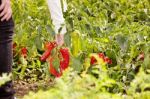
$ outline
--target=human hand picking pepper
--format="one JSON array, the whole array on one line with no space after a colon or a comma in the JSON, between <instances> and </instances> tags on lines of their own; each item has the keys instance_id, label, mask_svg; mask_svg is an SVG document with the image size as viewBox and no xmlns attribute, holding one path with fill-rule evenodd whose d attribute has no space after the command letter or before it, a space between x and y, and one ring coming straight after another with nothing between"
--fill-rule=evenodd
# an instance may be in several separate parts
<instances>
[{"instance_id":1,"label":"human hand picking pepper","mask_svg":"<svg viewBox=\"0 0 150 99\"><path fill-rule=\"evenodd\" d=\"M56 34L55 39L56 42L58 46L62 46L64 43L64 34Z\"/></svg>"},{"instance_id":2,"label":"human hand picking pepper","mask_svg":"<svg viewBox=\"0 0 150 99\"><path fill-rule=\"evenodd\" d=\"M61 5L61 0L51 0L47 0L48 5L51 17L52 22L54 26L55 34L56 32L55 39L55 40L58 46L62 46L64 43L64 35L67 31L66 29L65 20L63 16L63 11L64 13L67 9L67 4L65 0L62 0L63 2L63 9Z\"/></svg>"},{"instance_id":3,"label":"human hand picking pepper","mask_svg":"<svg viewBox=\"0 0 150 99\"><path fill-rule=\"evenodd\" d=\"M66 48L62 48L62 47L64 43L64 34L66 33L66 29L65 20L63 16L63 10L65 11L67 10L67 5L65 0L63 0L63 9L62 8L61 0L47 0L47 2L49 9L51 17L52 23L54 26L54 30L56 34L55 35L55 41L53 42L48 42L48 44L46 44L46 50L43 55L42 55L40 59L42 61L46 61L46 59L49 63L50 65L49 69L50 67L50 73L56 77L62 76L61 75L62 71L66 69L68 67L69 63L69 50ZM52 49L53 51L55 47L56 48L55 53L52 53ZM60 66L53 66L57 64L58 65L57 63L59 63Z\"/></svg>"}]
</instances>

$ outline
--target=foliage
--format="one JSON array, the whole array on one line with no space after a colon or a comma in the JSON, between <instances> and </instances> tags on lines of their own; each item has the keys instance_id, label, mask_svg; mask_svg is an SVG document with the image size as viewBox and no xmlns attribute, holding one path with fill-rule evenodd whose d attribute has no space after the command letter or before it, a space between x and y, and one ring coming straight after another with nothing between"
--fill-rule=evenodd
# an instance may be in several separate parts
<instances>
[{"instance_id":1,"label":"foliage","mask_svg":"<svg viewBox=\"0 0 150 99\"><path fill-rule=\"evenodd\" d=\"M49 15L48 10L46 3L42 0L36 1L38 0L12 0L13 13L13 17L15 20L15 26L14 43L18 44L17 45L16 49L15 47L14 58L14 66L13 64L14 69L14 73L15 78L28 78L35 81L39 79L39 78L43 78L43 77L46 73L47 68L47 64L44 64L40 62L39 57L44 51L44 46L43 42L48 41L52 39L54 34L54 32L53 35L49 34L53 32L53 30L50 28L52 27ZM21 57L20 52L20 51L22 47L26 47L28 51L27 54L27 58L25 58Z\"/></svg>"},{"instance_id":2,"label":"foliage","mask_svg":"<svg viewBox=\"0 0 150 99\"><path fill-rule=\"evenodd\" d=\"M67 97L73 99L79 99L77 98L84 99L88 98L90 99L103 97L104 98L106 97L107 99L112 97L112 96L116 99L117 95L114 95L107 93L104 94L105 91L106 93L106 88L104 87L111 87L112 84L116 82L114 81L109 78L102 77L100 74L98 79L91 75L85 74L79 76L77 72L75 72L70 68L64 73L63 77L56 79L56 85L55 83L54 87L47 91L46 92L40 91L36 94L30 93L29 96L25 96L25 99L29 99L29 97L35 99L35 98L39 99L41 98L40 95L43 96L43 95L45 96L44 99L48 99L50 98L55 99L53 98L60 99L66 99ZM104 74L103 72L104 76L106 76L105 72ZM49 94L50 93L52 94Z\"/></svg>"},{"instance_id":3,"label":"foliage","mask_svg":"<svg viewBox=\"0 0 150 99\"><path fill-rule=\"evenodd\" d=\"M142 96L142 99L148 99L150 96L149 91L147 91L137 92L133 89L138 88L136 85L141 83L141 80L142 82L142 84L140 85L146 85L146 83L148 84L150 83L146 81L149 79L150 75L147 75L147 76L143 82L139 77L137 77L144 72L141 70L138 75L137 75L135 80L131 83L131 87L129 90L128 88L129 94L125 95L121 94L123 93L112 94L114 93L109 93L108 88L111 88L116 82L110 78L108 77L107 73L102 72L98 72L98 76L96 79L96 77L89 74L85 74L79 75L78 72L74 72L70 67L64 74L61 78L59 78L55 79L55 84L53 87L46 91L41 90L36 93L30 92L28 96L27 94L23 99L42 99L40 98L49 99L71 99L69 98L74 99L95 99L95 98L99 99L103 98L104 99L141 99ZM143 77L143 75L141 75L139 76ZM144 86L139 86L142 88ZM136 84L135 83L136 80ZM135 85L133 85L134 83ZM132 92L130 91L132 90ZM133 91L134 90L134 93ZM130 93L131 92L131 95Z\"/></svg>"},{"instance_id":4,"label":"foliage","mask_svg":"<svg viewBox=\"0 0 150 99\"><path fill-rule=\"evenodd\" d=\"M150 0L68 0L68 11L63 14L66 20L67 30L68 31L65 35L65 46L70 47L71 56L70 69L60 79L56 79L56 84L52 88L47 91L40 91L36 94L32 93L28 96L25 97L25 99L35 98L45 97L45 99L52 98L79 98L83 99L90 98L102 98L106 97L106 99L113 98L137 99L141 97L144 99L148 99L149 95L150 69L150 33ZM16 25L15 31L14 40L17 44L16 51L14 58L14 76L18 77L36 81L43 78L49 77L48 69L49 67L47 63L40 62L39 58L44 51L44 45L46 41L52 41L54 36L53 26L49 17L50 16L45 0L13 0L14 17ZM90 58L91 53L100 53L100 52L112 59L112 64L103 64L97 56L93 54L96 59L100 61L97 65L90 65ZM26 58L20 56L20 49L23 47L27 47L28 51ZM143 58L140 58L142 52Z\"/></svg>"},{"instance_id":5,"label":"foliage","mask_svg":"<svg viewBox=\"0 0 150 99\"><path fill-rule=\"evenodd\" d=\"M0 78L0 86L1 86L7 82L11 80L11 74L7 75L8 74L2 74L2 76Z\"/></svg>"}]
</instances>

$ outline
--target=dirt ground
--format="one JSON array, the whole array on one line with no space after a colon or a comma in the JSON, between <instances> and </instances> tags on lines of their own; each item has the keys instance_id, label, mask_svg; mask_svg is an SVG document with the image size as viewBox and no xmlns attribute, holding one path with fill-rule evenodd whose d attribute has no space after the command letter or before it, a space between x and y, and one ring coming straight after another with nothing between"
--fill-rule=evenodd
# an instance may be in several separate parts
<instances>
[{"instance_id":1,"label":"dirt ground","mask_svg":"<svg viewBox=\"0 0 150 99\"><path fill-rule=\"evenodd\" d=\"M21 99L24 98L22 97L26 95L31 91L36 92L40 89L46 90L51 87L54 83L53 84L52 80L46 81L31 82L33 83L29 82L31 83L25 81L19 80L18 81L14 81L14 88L16 92L15 97L16 95L17 99Z\"/></svg>"}]
</instances>

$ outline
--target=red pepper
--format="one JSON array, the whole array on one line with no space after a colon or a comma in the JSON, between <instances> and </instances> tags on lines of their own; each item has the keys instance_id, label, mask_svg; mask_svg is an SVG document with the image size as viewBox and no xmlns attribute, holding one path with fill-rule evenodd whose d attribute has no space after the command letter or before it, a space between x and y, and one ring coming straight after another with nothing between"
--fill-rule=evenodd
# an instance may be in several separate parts
<instances>
[{"instance_id":1,"label":"red pepper","mask_svg":"<svg viewBox=\"0 0 150 99\"><path fill-rule=\"evenodd\" d=\"M49 59L50 65L50 70L49 68L50 73L56 77L60 77L62 74L63 70L65 70L69 65L70 58L69 51L67 48L61 48L59 51L59 55L60 53L62 57L59 57L60 61L60 66L59 64L60 73L58 70L57 71L53 65L54 58L50 57L50 61ZM42 61L46 61L47 58L51 55L51 51L57 46L56 42L49 42L45 44L45 48L46 50L42 56L41 56L40 60Z\"/></svg>"},{"instance_id":2,"label":"red pepper","mask_svg":"<svg viewBox=\"0 0 150 99\"><path fill-rule=\"evenodd\" d=\"M23 57L26 58L27 56L27 48L25 47L24 46L21 50L21 55L25 56Z\"/></svg>"},{"instance_id":3,"label":"red pepper","mask_svg":"<svg viewBox=\"0 0 150 99\"><path fill-rule=\"evenodd\" d=\"M103 59L103 61L109 64L112 64L112 60L104 55L104 53L98 53L99 58ZM93 65L98 61L94 58L96 57L91 57L91 63L90 61L91 65Z\"/></svg>"},{"instance_id":4,"label":"red pepper","mask_svg":"<svg viewBox=\"0 0 150 99\"><path fill-rule=\"evenodd\" d=\"M98 53L99 57L103 59L104 59L105 56L104 53Z\"/></svg>"},{"instance_id":5,"label":"red pepper","mask_svg":"<svg viewBox=\"0 0 150 99\"><path fill-rule=\"evenodd\" d=\"M64 71L67 67L68 69L70 59L69 50L66 48L61 48L59 51L62 56L62 58L60 60L60 64L59 69L60 67L60 72L57 71L53 66L52 61L53 63L53 58L50 58L50 73L56 77L60 77L62 75L63 69Z\"/></svg>"},{"instance_id":6,"label":"red pepper","mask_svg":"<svg viewBox=\"0 0 150 99\"><path fill-rule=\"evenodd\" d=\"M105 56L104 60L106 63L111 64L112 64L112 60L110 58L106 57Z\"/></svg>"},{"instance_id":7,"label":"red pepper","mask_svg":"<svg viewBox=\"0 0 150 99\"><path fill-rule=\"evenodd\" d=\"M57 46L56 42L48 42L46 45L46 50L42 56L40 58L41 61L46 61L46 60L50 55L52 50Z\"/></svg>"},{"instance_id":8,"label":"red pepper","mask_svg":"<svg viewBox=\"0 0 150 99\"><path fill-rule=\"evenodd\" d=\"M95 59L96 58L92 56L91 59L91 63L90 61L91 65L93 65L98 61ZM99 58L100 58L104 60L105 55L103 54L105 53L98 53Z\"/></svg>"},{"instance_id":9,"label":"red pepper","mask_svg":"<svg viewBox=\"0 0 150 99\"><path fill-rule=\"evenodd\" d=\"M66 48L62 48L61 47L60 52L62 56L62 59L60 61L60 69L65 70L67 67L68 69L70 59L69 50Z\"/></svg>"},{"instance_id":10,"label":"red pepper","mask_svg":"<svg viewBox=\"0 0 150 99\"><path fill-rule=\"evenodd\" d=\"M47 49L52 49L57 46L56 42L46 42L45 47Z\"/></svg>"},{"instance_id":11,"label":"red pepper","mask_svg":"<svg viewBox=\"0 0 150 99\"><path fill-rule=\"evenodd\" d=\"M21 50L21 54L26 55L27 53L27 48L25 47L24 46Z\"/></svg>"},{"instance_id":12,"label":"red pepper","mask_svg":"<svg viewBox=\"0 0 150 99\"><path fill-rule=\"evenodd\" d=\"M54 68L52 62L53 62L53 58L50 58L50 73L56 77L60 77L62 75L62 71L60 69L60 73Z\"/></svg>"},{"instance_id":13,"label":"red pepper","mask_svg":"<svg viewBox=\"0 0 150 99\"><path fill-rule=\"evenodd\" d=\"M91 58L91 62L89 62L93 65L97 62L95 58L95 57L92 56Z\"/></svg>"}]
</instances>

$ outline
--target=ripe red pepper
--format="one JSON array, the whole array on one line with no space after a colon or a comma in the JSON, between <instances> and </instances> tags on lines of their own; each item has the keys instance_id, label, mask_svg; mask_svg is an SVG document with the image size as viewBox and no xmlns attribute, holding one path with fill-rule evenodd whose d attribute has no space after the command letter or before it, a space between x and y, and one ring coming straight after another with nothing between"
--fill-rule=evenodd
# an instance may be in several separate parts
<instances>
[{"instance_id":1,"label":"ripe red pepper","mask_svg":"<svg viewBox=\"0 0 150 99\"><path fill-rule=\"evenodd\" d=\"M46 61L46 60L50 55L52 50L57 46L56 42L48 42L46 45L46 50L42 56L40 58L41 61Z\"/></svg>"},{"instance_id":2,"label":"ripe red pepper","mask_svg":"<svg viewBox=\"0 0 150 99\"><path fill-rule=\"evenodd\" d=\"M60 61L60 66L59 64L60 73L58 70L57 71L53 65L53 61L55 61L54 58L50 57L49 63L50 61L50 67L49 72L56 77L60 77L62 74L63 70L65 70L69 65L70 58L69 51L67 48L61 48L59 51L59 56L61 54L62 57L59 57ZM45 47L46 51L44 53L40 58L41 61L46 61L47 58L51 55L51 51L57 46L56 42L47 42L45 45Z\"/></svg>"},{"instance_id":3,"label":"ripe red pepper","mask_svg":"<svg viewBox=\"0 0 150 99\"><path fill-rule=\"evenodd\" d=\"M56 77L60 77L61 76L63 71L67 68L68 68L70 59L69 50L66 48L61 48L59 51L62 56L62 58L60 58L60 67L59 65L60 72L57 71L53 66L52 62L54 61L53 58L50 58L50 73Z\"/></svg>"},{"instance_id":4,"label":"ripe red pepper","mask_svg":"<svg viewBox=\"0 0 150 99\"><path fill-rule=\"evenodd\" d=\"M98 61L95 59L96 58L92 56L91 59L91 63L90 61L91 65L93 65ZM98 53L99 58L100 58L104 60L105 55L103 54L105 53Z\"/></svg>"},{"instance_id":5,"label":"ripe red pepper","mask_svg":"<svg viewBox=\"0 0 150 99\"><path fill-rule=\"evenodd\" d=\"M46 42L45 47L47 49L52 49L56 47L57 45L57 43L55 42Z\"/></svg>"},{"instance_id":6,"label":"ripe red pepper","mask_svg":"<svg viewBox=\"0 0 150 99\"><path fill-rule=\"evenodd\" d=\"M52 75L56 77L60 77L62 75L62 71L60 69L60 73L54 68L52 62L53 62L53 58L50 58L50 66L49 70Z\"/></svg>"},{"instance_id":7,"label":"ripe red pepper","mask_svg":"<svg viewBox=\"0 0 150 99\"><path fill-rule=\"evenodd\" d=\"M68 69L70 59L69 50L66 48L62 48L61 47L60 52L62 56L62 59L60 61L60 69L65 70L67 67Z\"/></svg>"},{"instance_id":8,"label":"ripe red pepper","mask_svg":"<svg viewBox=\"0 0 150 99\"><path fill-rule=\"evenodd\" d=\"M105 55L103 54L105 53L98 53L99 57L103 59L104 60Z\"/></svg>"},{"instance_id":9,"label":"ripe red pepper","mask_svg":"<svg viewBox=\"0 0 150 99\"><path fill-rule=\"evenodd\" d=\"M25 47L24 46L21 50L21 55L24 56L25 59L27 56L27 48Z\"/></svg>"},{"instance_id":10,"label":"ripe red pepper","mask_svg":"<svg viewBox=\"0 0 150 99\"><path fill-rule=\"evenodd\" d=\"M112 64L112 60L104 55L104 53L98 53L99 58L104 59L102 60L108 64ZM94 58L96 57L91 57L91 63L90 61L91 65L93 65L98 61Z\"/></svg>"},{"instance_id":11,"label":"ripe red pepper","mask_svg":"<svg viewBox=\"0 0 150 99\"><path fill-rule=\"evenodd\" d=\"M24 46L21 50L21 54L25 55L26 53L27 55L27 48L25 47Z\"/></svg>"},{"instance_id":12,"label":"ripe red pepper","mask_svg":"<svg viewBox=\"0 0 150 99\"><path fill-rule=\"evenodd\" d=\"M89 62L93 65L97 62L95 58L92 56L91 58L91 62Z\"/></svg>"},{"instance_id":13,"label":"ripe red pepper","mask_svg":"<svg viewBox=\"0 0 150 99\"><path fill-rule=\"evenodd\" d=\"M110 58L106 57L105 56L104 60L106 63L111 64L112 64L112 60Z\"/></svg>"}]
</instances>

